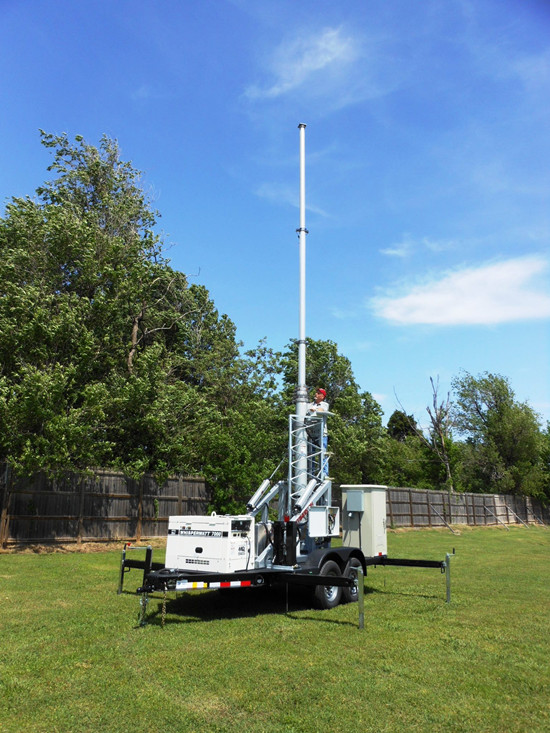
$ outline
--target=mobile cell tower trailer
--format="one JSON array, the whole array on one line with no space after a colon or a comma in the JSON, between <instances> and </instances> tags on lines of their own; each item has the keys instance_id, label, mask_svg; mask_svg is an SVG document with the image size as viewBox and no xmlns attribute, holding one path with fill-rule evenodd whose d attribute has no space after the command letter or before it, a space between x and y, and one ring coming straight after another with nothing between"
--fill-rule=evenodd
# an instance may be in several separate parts
<instances>
[{"instance_id":1,"label":"mobile cell tower trailer","mask_svg":"<svg viewBox=\"0 0 550 733\"><path fill-rule=\"evenodd\" d=\"M448 572L448 561L390 559L387 555L386 526L386 487L375 485L342 486L342 513L332 500L332 482L328 474L327 423L331 412L310 410L306 380L305 288L306 283L305 167L305 125L300 123L300 225L298 229L300 274L298 361L298 378L295 413L289 416L288 433L288 477L273 484L270 479L264 480L247 504L245 513L239 515L169 516L165 564L153 563L150 545L143 561L128 558L129 544L125 545L122 555L119 586L122 593L124 574L132 568L143 568L143 582L137 593L141 595L141 619L144 623L149 593L203 589L258 587L279 583L312 586L315 605L325 609L333 608L342 601L356 601L359 594L357 578L363 576L368 565L413 565L421 567L437 567ZM343 529L342 546L332 547L332 540L340 535L340 524Z\"/></svg>"}]
</instances>

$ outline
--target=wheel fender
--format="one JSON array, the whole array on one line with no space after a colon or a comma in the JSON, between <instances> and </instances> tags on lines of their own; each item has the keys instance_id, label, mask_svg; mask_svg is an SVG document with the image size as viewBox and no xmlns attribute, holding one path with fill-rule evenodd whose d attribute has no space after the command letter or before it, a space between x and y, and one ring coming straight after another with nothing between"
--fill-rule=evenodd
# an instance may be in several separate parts
<instances>
[{"instance_id":1,"label":"wheel fender","mask_svg":"<svg viewBox=\"0 0 550 733\"><path fill-rule=\"evenodd\" d=\"M304 568L311 568L320 569L327 561L331 560L337 563L343 573L348 561L352 557L356 557L360 560L364 572L366 567L363 553L358 548L348 547L340 547L336 548L324 548L312 551L304 564Z\"/></svg>"}]
</instances>

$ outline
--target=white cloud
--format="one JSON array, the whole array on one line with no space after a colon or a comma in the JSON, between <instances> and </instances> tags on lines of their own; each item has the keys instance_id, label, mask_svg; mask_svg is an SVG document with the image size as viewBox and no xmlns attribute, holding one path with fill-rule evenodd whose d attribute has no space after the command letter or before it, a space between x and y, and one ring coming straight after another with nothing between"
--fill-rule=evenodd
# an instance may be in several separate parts
<instances>
[{"instance_id":1,"label":"white cloud","mask_svg":"<svg viewBox=\"0 0 550 733\"><path fill-rule=\"evenodd\" d=\"M258 187L255 192L257 196L278 204L290 205L294 207L299 207L299 196L296 186L291 186L281 183L265 182ZM323 209L307 203L306 208L308 212L314 213L323 217L328 217L328 215Z\"/></svg>"},{"instance_id":2,"label":"white cloud","mask_svg":"<svg viewBox=\"0 0 550 733\"><path fill-rule=\"evenodd\" d=\"M447 274L430 282L412 287L405 295L390 294L371 299L370 305L377 316L398 324L465 325L484 325L550 318L550 295L535 280L548 270L549 262L542 257L532 256L469 268Z\"/></svg>"},{"instance_id":3,"label":"white cloud","mask_svg":"<svg viewBox=\"0 0 550 733\"><path fill-rule=\"evenodd\" d=\"M392 257L406 258L410 253L411 249L409 244L405 242L404 243L389 246L391 247L379 250L381 254Z\"/></svg>"},{"instance_id":4,"label":"white cloud","mask_svg":"<svg viewBox=\"0 0 550 733\"><path fill-rule=\"evenodd\" d=\"M550 50L546 49L544 52L538 55L525 56L512 63L512 67L527 88L534 91L539 92L545 87L547 88L550 83Z\"/></svg>"},{"instance_id":5,"label":"white cloud","mask_svg":"<svg viewBox=\"0 0 550 733\"><path fill-rule=\"evenodd\" d=\"M440 239L436 240L425 237L422 240L422 244L425 248L433 253L443 252L451 250L456 247L456 241L451 239Z\"/></svg>"},{"instance_id":6,"label":"white cloud","mask_svg":"<svg viewBox=\"0 0 550 733\"><path fill-rule=\"evenodd\" d=\"M322 104L323 113L330 113L362 102L387 96L411 81L411 66L403 63L401 57L395 50L395 37L393 33L373 30L366 32L356 26L350 29L342 25L338 27L328 27L321 30L301 29L289 36L264 56L261 80L245 88L244 95L250 102L279 101L287 97L297 98L310 104Z\"/></svg>"},{"instance_id":7,"label":"white cloud","mask_svg":"<svg viewBox=\"0 0 550 733\"><path fill-rule=\"evenodd\" d=\"M401 241L390 244L388 247L378 250L381 254L392 257L405 258L411 254L416 247L416 245L413 239L409 233L404 233L402 236Z\"/></svg>"},{"instance_id":8,"label":"white cloud","mask_svg":"<svg viewBox=\"0 0 550 733\"><path fill-rule=\"evenodd\" d=\"M376 402L378 402L383 408L388 398L387 394L382 393L372 393L372 396Z\"/></svg>"},{"instance_id":9,"label":"white cloud","mask_svg":"<svg viewBox=\"0 0 550 733\"><path fill-rule=\"evenodd\" d=\"M357 311L353 309L346 309L335 306L330 309L331 315L335 318L341 320L346 320L356 318L358 315Z\"/></svg>"},{"instance_id":10,"label":"white cloud","mask_svg":"<svg viewBox=\"0 0 550 733\"><path fill-rule=\"evenodd\" d=\"M278 47L271 61L270 70L274 78L273 83L265 87L251 86L246 90L246 95L251 99L266 98L276 98L303 86L318 72L334 71L338 69L342 70L358 57L358 45L352 37L344 34L342 28L327 28L318 35L313 35L308 38L301 35L297 38L285 42Z\"/></svg>"},{"instance_id":11,"label":"white cloud","mask_svg":"<svg viewBox=\"0 0 550 733\"><path fill-rule=\"evenodd\" d=\"M426 249L433 253L442 252L454 248L456 243L452 240L436 240L425 237L415 240L408 234L404 234L400 242L392 243L389 247L379 250L381 254L392 257L405 258L410 256L419 249Z\"/></svg>"},{"instance_id":12,"label":"white cloud","mask_svg":"<svg viewBox=\"0 0 550 733\"><path fill-rule=\"evenodd\" d=\"M359 341L355 343L353 349L357 352L370 352L375 347L375 343L371 341L365 341Z\"/></svg>"},{"instance_id":13,"label":"white cloud","mask_svg":"<svg viewBox=\"0 0 550 733\"><path fill-rule=\"evenodd\" d=\"M153 86L149 84L142 84L142 85L134 89L130 92L130 99L135 102L140 102L154 100L165 100L171 97L169 93L161 90L158 86Z\"/></svg>"},{"instance_id":14,"label":"white cloud","mask_svg":"<svg viewBox=\"0 0 550 733\"><path fill-rule=\"evenodd\" d=\"M152 94L152 90L151 86L147 84L143 84L138 88L132 91L130 96L133 101L147 100L147 99L151 98Z\"/></svg>"}]
</instances>

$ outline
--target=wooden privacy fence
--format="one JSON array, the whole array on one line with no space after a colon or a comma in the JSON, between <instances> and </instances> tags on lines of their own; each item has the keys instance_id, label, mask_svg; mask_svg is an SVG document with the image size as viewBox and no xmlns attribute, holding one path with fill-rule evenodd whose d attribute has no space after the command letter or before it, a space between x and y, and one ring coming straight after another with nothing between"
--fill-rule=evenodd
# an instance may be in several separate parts
<instances>
[{"instance_id":1,"label":"wooden privacy fence","mask_svg":"<svg viewBox=\"0 0 550 733\"><path fill-rule=\"evenodd\" d=\"M211 495L203 477L172 477L159 486L152 475L146 475L137 482L118 472L98 469L93 475L84 477L67 473L62 479L48 480L42 473L26 479L12 477L4 465L0 470L0 548L10 544L134 540L166 536L169 515L206 514ZM408 488L389 487L387 491L387 527L442 527L460 524L479 526L543 522L550 525L550 510L534 498L512 495L458 493ZM335 499L340 491L335 486Z\"/></svg>"},{"instance_id":2,"label":"wooden privacy fence","mask_svg":"<svg viewBox=\"0 0 550 733\"><path fill-rule=\"evenodd\" d=\"M59 479L49 480L41 472L30 478L12 478L8 469L4 466L0 474L0 546L5 547L9 544L34 543L104 541L149 538L167 535L168 516L180 514L203 514L207 512L210 495L203 477L172 477L160 486L150 474L138 481L131 479L116 471L96 470L92 476L79 476L69 473Z\"/></svg>"},{"instance_id":3,"label":"wooden privacy fence","mask_svg":"<svg viewBox=\"0 0 550 733\"><path fill-rule=\"evenodd\" d=\"M544 507L541 502L531 497L515 495L464 493L451 493L440 491L390 487L387 492L387 522L389 527L440 527L455 524L479 526L500 524L504 525L513 524L546 523L550 522L550 512L548 507Z\"/></svg>"}]
</instances>

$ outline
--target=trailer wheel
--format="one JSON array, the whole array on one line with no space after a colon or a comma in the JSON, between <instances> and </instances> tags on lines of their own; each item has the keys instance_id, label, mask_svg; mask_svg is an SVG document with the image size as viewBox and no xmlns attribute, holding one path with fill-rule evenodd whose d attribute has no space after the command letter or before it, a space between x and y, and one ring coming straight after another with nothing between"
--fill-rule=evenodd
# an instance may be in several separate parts
<instances>
[{"instance_id":1,"label":"trailer wheel","mask_svg":"<svg viewBox=\"0 0 550 733\"><path fill-rule=\"evenodd\" d=\"M339 586L325 586L319 585L315 587L314 598L317 606L323 609L332 609L340 603L342 595L342 588ZM321 567L320 576L341 576L341 570L336 562L329 560Z\"/></svg>"},{"instance_id":2,"label":"trailer wheel","mask_svg":"<svg viewBox=\"0 0 550 733\"><path fill-rule=\"evenodd\" d=\"M352 578L357 582L358 573L358 569L362 567L361 561L358 558L352 557L346 565L344 572L344 577ZM343 602L348 603L358 601L358 589L357 585L350 587L344 587L342 590Z\"/></svg>"}]
</instances>

